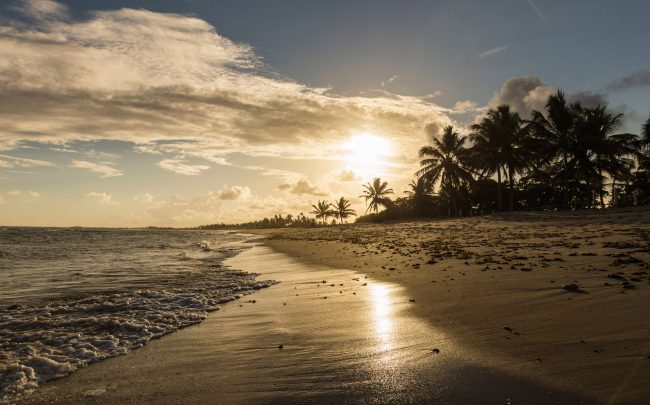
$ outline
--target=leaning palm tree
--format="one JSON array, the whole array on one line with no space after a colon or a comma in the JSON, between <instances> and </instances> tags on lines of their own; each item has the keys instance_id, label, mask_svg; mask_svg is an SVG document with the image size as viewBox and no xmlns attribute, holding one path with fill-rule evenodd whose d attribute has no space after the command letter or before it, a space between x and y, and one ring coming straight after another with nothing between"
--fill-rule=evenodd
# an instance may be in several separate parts
<instances>
[{"instance_id":1,"label":"leaning palm tree","mask_svg":"<svg viewBox=\"0 0 650 405\"><path fill-rule=\"evenodd\" d=\"M469 167L469 157L468 152L464 145L466 138L465 136L461 137L458 132L454 130L453 126L446 126L443 131L442 140L438 140L435 136L431 136L433 144L420 148L419 153L421 169L415 173L432 189L439 181L441 189L450 197L453 212L456 212L456 206L459 190L465 185L473 181L473 177Z\"/></svg>"},{"instance_id":2,"label":"leaning palm tree","mask_svg":"<svg viewBox=\"0 0 650 405\"><path fill-rule=\"evenodd\" d=\"M363 194L359 197L363 197L366 201L367 207L366 213L371 210L374 210L376 215L380 206L388 207L390 203L390 199L387 195L393 194L393 190L389 188L387 182L382 182L380 178L373 178L373 181L363 185L364 189Z\"/></svg>"},{"instance_id":3,"label":"leaning palm tree","mask_svg":"<svg viewBox=\"0 0 650 405\"><path fill-rule=\"evenodd\" d=\"M333 207L334 208L333 212L335 217L339 218L341 224L344 222L342 221L346 219L350 216L356 216L356 211L350 208L351 205L350 202L343 197L340 198Z\"/></svg>"},{"instance_id":4,"label":"leaning palm tree","mask_svg":"<svg viewBox=\"0 0 650 405\"><path fill-rule=\"evenodd\" d=\"M312 205L314 210L310 212L315 215L317 220L319 218L324 226L328 217L335 215L331 208L331 204L325 200L321 201L319 200L316 205Z\"/></svg>"},{"instance_id":5,"label":"leaning palm tree","mask_svg":"<svg viewBox=\"0 0 650 405\"><path fill-rule=\"evenodd\" d=\"M511 212L514 208L514 175L523 171L528 166L528 155L526 146L527 130L518 113L511 111L510 105L502 105L490 110L480 123L472 125L470 138L474 143L472 150L476 165L484 175L497 174L498 195L497 199L499 210L503 208L501 192L501 174L506 173L509 185L509 208Z\"/></svg>"}]
</instances>

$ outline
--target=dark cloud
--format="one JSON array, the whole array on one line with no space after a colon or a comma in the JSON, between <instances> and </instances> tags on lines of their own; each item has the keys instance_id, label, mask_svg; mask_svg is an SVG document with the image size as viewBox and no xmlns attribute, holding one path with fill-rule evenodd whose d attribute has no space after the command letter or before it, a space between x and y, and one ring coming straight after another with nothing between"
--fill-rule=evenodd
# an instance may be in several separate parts
<instances>
[{"instance_id":1,"label":"dark cloud","mask_svg":"<svg viewBox=\"0 0 650 405\"><path fill-rule=\"evenodd\" d=\"M627 89L643 87L650 87L650 70L640 70L636 72L612 82L606 87L606 90L611 92L627 90Z\"/></svg>"},{"instance_id":2,"label":"dark cloud","mask_svg":"<svg viewBox=\"0 0 650 405\"><path fill-rule=\"evenodd\" d=\"M493 108L503 104L509 104L512 110L519 113L524 118L528 118L532 110L544 111L549 96L557 92L558 88L554 86L547 85L541 79L536 76L523 76L508 79L499 91L489 102L489 106ZM605 94L586 91L580 91L566 95L568 103L578 102L587 107L593 107L597 105L604 105L608 102Z\"/></svg>"},{"instance_id":3,"label":"dark cloud","mask_svg":"<svg viewBox=\"0 0 650 405\"><path fill-rule=\"evenodd\" d=\"M503 104L509 104L512 110L518 113L527 118L532 110L539 110L543 109L549 95L554 92L554 88L548 86L540 79L536 76L522 76L508 79L505 83L489 102L489 107L496 107Z\"/></svg>"},{"instance_id":4,"label":"dark cloud","mask_svg":"<svg viewBox=\"0 0 650 405\"><path fill-rule=\"evenodd\" d=\"M434 122L427 124L425 127L425 131L428 136L433 137L439 137L442 133L443 126L435 122Z\"/></svg>"},{"instance_id":5,"label":"dark cloud","mask_svg":"<svg viewBox=\"0 0 650 405\"><path fill-rule=\"evenodd\" d=\"M571 104L577 102L581 104L586 107L595 107L599 105L606 105L608 102L605 95L597 93L580 91L582 92L573 93L568 96L568 100Z\"/></svg>"}]
</instances>

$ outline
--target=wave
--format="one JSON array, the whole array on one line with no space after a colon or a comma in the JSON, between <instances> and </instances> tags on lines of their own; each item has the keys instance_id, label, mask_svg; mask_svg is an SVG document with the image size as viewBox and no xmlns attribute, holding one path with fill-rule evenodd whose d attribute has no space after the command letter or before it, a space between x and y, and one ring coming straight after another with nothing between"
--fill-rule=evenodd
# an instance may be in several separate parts
<instances>
[{"instance_id":1,"label":"wave","mask_svg":"<svg viewBox=\"0 0 650 405\"><path fill-rule=\"evenodd\" d=\"M256 290L271 286L276 281L255 281L255 274L236 271L226 267L212 266L197 273L189 274L173 281L174 287L164 289L154 288L91 296L83 299L58 301L39 306L13 305L0 311L0 403L14 402L34 390L40 383L67 375L77 369L107 358L125 354L169 333L200 322L211 312L219 309L219 305L239 298Z\"/></svg>"}]
</instances>

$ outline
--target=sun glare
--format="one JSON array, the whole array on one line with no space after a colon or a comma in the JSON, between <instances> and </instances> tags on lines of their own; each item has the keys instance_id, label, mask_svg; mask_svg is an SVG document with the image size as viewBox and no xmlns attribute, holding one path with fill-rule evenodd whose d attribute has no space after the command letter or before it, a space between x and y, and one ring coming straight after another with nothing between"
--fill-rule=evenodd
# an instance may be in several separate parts
<instances>
[{"instance_id":1,"label":"sun glare","mask_svg":"<svg viewBox=\"0 0 650 405\"><path fill-rule=\"evenodd\" d=\"M370 177L380 175L379 171L386 165L392 153L391 143L385 138L370 133L356 134L345 144L345 149L349 152L348 159L352 168L364 177Z\"/></svg>"}]
</instances>

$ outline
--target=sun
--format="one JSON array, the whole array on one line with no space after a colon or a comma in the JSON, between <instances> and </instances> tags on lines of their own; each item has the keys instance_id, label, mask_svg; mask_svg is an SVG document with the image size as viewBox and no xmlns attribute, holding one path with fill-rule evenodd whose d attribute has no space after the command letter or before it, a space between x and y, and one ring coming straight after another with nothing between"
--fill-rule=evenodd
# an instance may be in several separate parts
<instances>
[{"instance_id":1,"label":"sun","mask_svg":"<svg viewBox=\"0 0 650 405\"><path fill-rule=\"evenodd\" d=\"M382 169L387 165L388 161L392 154L392 146L389 140L380 136L370 133L363 133L352 136L344 146L348 153L346 160L350 162L350 167L363 177L368 177L379 176Z\"/></svg>"}]
</instances>

